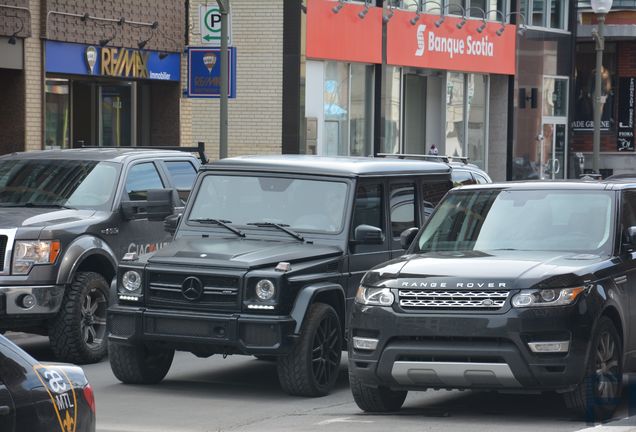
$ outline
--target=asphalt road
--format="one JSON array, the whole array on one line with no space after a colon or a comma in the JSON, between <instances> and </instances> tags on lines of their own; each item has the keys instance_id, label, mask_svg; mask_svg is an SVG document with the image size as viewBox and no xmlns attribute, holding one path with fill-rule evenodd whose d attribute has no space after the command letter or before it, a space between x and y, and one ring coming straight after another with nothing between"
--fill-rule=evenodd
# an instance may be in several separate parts
<instances>
[{"instance_id":1,"label":"asphalt road","mask_svg":"<svg viewBox=\"0 0 636 432\"><path fill-rule=\"evenodd\" d=\"M94 389L97 407L97 431L102 432L189 432L244 431L248 432L311 431L383 432L422 431L577 431L595 426L573 418L566 410L559 395L520 395L485 392L434 391L410 393L402 410L395 415L371 415L362 413L354 403L348 385L345 358L335 392L328 396L314 399L292 397L282 392L278 384L275 363L242 356L199 358L187 353L177 353L172 367L164 382L154 386L123 385L114 378L107 360L97 364L84 366L84 370ZM617 432L636 431L636 417L624 419L629 413L636 414L636 385L634 391L626 391L626 399L633 393L634 407L630 411L627 401L617 414L617 421L595 428L594 432ZM7 335L40 361L53 360L46 338L19 334Z\"/></svg>"}]
</instances>

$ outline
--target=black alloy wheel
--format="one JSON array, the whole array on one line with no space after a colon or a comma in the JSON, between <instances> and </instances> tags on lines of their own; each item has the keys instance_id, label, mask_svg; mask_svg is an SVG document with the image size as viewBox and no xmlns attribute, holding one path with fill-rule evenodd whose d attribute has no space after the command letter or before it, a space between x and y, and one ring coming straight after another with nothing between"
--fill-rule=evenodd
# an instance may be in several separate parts
<instances>
[{"instance_id":1,"label":"black alloy wheel","mask_svg":"<svg viewBox=\"0 0 636 432\"><path fill-rule=\"evenodd\" d=\"M315 381L321 386L327 386L333 380L333 376L338 374L340 363L341 352L340 339L340 328L337 316L334 314L327 314L320 323L314 337L312 353L312 368Z\"/></svg>"},{"instance_id":2,"label":"black alloy wheel","mask_svg":"<svg viewBox=\"0 0 636 432\"><path fill-rule=\"evenodd\" d=\"M598 400L609 400L619 398L622 384L619 380L620 372L619 364L620 360L617 344L611 334L606 330L601 333L598 339L595 358L595 395Z\"/></svg>"},{"instance_id":3,"label":"black alloy wheel","mask_svg":"<svg viewBox=\"0 0 636 432\"><path fill-rule=\"evenodd\" d=\"M99 289L93 288L86 295L83 300L81 310L81 331L84 342L90 349L95 349L104 344L104 339L106 335L106 314L108 302L103 292Z\"/></svg>"}]
</instances>

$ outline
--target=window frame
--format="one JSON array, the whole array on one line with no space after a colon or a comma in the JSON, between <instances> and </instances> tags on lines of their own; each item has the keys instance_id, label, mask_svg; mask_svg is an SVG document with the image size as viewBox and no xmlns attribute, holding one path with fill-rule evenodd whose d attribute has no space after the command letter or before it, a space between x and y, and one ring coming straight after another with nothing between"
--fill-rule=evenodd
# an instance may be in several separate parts
<instances>
[{"instance_id":1,"label":"window frame","mask_svg":"<svg viewBox=\"0 0 636 432\"><path fill-rule=\"evenodd\" d=\"M151 164L154 168L160 180L162 185L162 189L166 189L166 185L169 184L168 180L162 170L160 166L158 166L157 161L151 160L143 160L139 161L136 161L127 167L126 174L123 179L121 201L145 201L143 200L132 200L127 189L128 180L133 169L138 166L145 164ZM147 194L147 191L152 189L149 189L145 191Z\"/></svg>"},{"instance_id":2,"label":"window frame","mask_svg":"<svg viewBox=\"0 0 636 432\"><path fill-rule=\"evenodd\" d=\"M567 0L540 0L545 2L545 7L543 11L542 26L533 25L531 18L534 0L521 0L521 4L523 4L526 8L520 7L519 12L525 10L524 19L525 17L525 26L530 29L536 29L542 31L546 31L558 33L570 34L569 25L569 9L567 6ZM552 6L553 2L561 2L561 9L563 17L563 27L552 27L551 24ZM508 23L510 22L508 18Z\"/></svg>"}]
</instances>

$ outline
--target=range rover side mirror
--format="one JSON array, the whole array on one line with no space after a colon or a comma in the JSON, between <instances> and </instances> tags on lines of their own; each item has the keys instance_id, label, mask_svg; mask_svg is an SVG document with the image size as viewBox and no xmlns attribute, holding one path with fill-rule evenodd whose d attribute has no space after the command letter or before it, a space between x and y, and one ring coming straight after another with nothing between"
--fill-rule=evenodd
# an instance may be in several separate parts
<instances>
[{"instance_id":1,"label":"range rover side mirror","mask_svg":"<svg viewBox=\"0 0 636 432\"><path fill-rule=\"evenodd\" d=\"M164 219L164 231L172 235L174 235L176 231L178 225L181 219L182 215L181 213L177 214L173 214L168 216Z\"/></svg>"},{"instance_id":2,"label":"range rover side mirror","mask_svg":"<svg viewBox=\"0 0 636 432\"><path fill-rule=\"evenodd\" d=\"M377 227L369 225L363 224L357 226L354 230L354 242L357 244L382 244L384 241L384 236L381 229Z\"/></svg>"},{"instance_id":3,"label":"range rover side mirror","mask_svg":"<svg viewBox=\"0 0 636 432\"><path fill-rule=\"evenodd\" d=\"M407 229L400 234L400 240L401 248L405 250L408 249L411 244L419 231L419 229L415 227L412 227Z\"/></svg>"}]
</instances>

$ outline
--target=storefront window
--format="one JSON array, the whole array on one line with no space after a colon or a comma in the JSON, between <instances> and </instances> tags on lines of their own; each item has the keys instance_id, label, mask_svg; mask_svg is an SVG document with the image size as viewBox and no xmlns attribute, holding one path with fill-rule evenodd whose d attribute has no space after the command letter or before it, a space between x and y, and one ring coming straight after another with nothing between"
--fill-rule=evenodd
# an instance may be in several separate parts
<instances>
[{"instance_id":1,"label":"storefront window","mask_svg":"<svg viewBox=\"0 0 636 432\"><path fill-rule=\"evenodd\" d=\"M543 104L542 111L542 116L567 116L567 93L568 79L559 79L551 77L546 77L544 80L543 95L542 100Z\"/></svg>"},{"instance_id":2,"label":"storefront window","mask_svg":"<svg viewBox=\"0 0 636 432\"><path fill-rule=\"evenodd\" d=\"M467 143L466 154L470 160L481 168L485 169L486 154L487 148L485 139L486 135L486 124L488 80L488 75L468 74L467 77Z\"/></svg>"},{"instance_id":3,"label":"storefront window","mask_svg":"<svg viewBox=\"0 0 636 432\"><path fill-rule=\"evenodd\" d=\"M567 30L567 0L520 0L520 12L526 19L526 24L532 26L549 28L554 29ZM524 20L516 21L520 23Z\"/></svg>"},{"instance_id":4,"label":"storefront window","mask_svg":"<svg viewBox=\"0 0 636 432\"><path fill-rule=\"evenodd\" d=\"M446 126L445 130L446 144L446 154L450 156L465 156L463 151L464 145L464 74L461 73L449 72L447 76L446 107Z\"/></svg>"},{"instance_id":5,"label":"storefront window","mask_svg":"<svg viewBox=\"0 0 636 432\"><path fill-rule=\"evenodd\" d=\"M382 139L380 152L385 153L397 153L400 151L401 115L401 69L397 67L385 66L383 77L384 82L382 87L383 91L381 102L383 116L382 131L381 135Z\"/></svg>"},{"instance_id":6,"label":"storefront window","mask_svg":"<svg viewBox=\"0 0 636 432\"><path fill-rule=\"evenodd\" d=\"M324 153L328 155L346 155L348 146L348 111L349 89L349 64L337 62L325 62L324 98Z\"/></svg>"},{"instance_id":7,"label":"storefront window","mask_svg":"<svg viewBox=\"0 0 636 432\"><path fill-rule=\"evenodd\" d=\"M69 81L64 79L46 79L46 91L45 102L46 106L45 119L45 149L56 149L67 148L70 146L69 119Z\"/></svg>"},{"instance_id":8,"label":"storefront window","mask_svg":"<svg viewBox=\"0 0 636 432\"><path fill-rule=\"evenodd\" d=\"M351 76L350 114L349 118L350 142L349 155L358 156L365 156L372 155L373 133L373 66L361 64L351 64L350 72Z\"/></svg>"}]
</instances>

